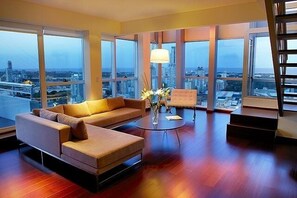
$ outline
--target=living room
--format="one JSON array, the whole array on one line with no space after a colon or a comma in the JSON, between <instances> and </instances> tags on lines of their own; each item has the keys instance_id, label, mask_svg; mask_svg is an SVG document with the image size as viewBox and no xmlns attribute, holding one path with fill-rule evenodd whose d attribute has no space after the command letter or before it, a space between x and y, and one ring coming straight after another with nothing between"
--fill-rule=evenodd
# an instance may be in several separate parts
<instances>
[{"instance_id":1,"label":"living room","mask_svg":"<svg viewBox=\"0 0 297 198\"><path fill-rule=\"evenodd\" d=\"M0 13L0 31L25 33L35 35L37 50L37 65L40 77L39 99L38 106L46 108L57 103L56 99L52 104L49 92L60 86L72 87L72 83L77 85L77 90L83 89L82 97L71 98L71 102L97 99L125 94L132 98L140 98L144 77L154 89L161 87L166 79L166 84L178 88L192 87L190 81L194 81L202 87L197 103L198 110L196 122L192 122L190 109L185 109L182 115L186 121L185 126L180 129L181 147L177 144L174 134L145 133L144 165L139 172L124 176L104 188L95 195L79 185L52 172L48 175L19 158L16 149L0 151L1 167L8 172L5 178L14 168L9 171L8 164L17 163L36 177L37 183L30 185L22 185L20 181L34 182L19 177L30 178L23 173L19 176L11 174L12 179L4 180L2 185L8 188L14 183L20 188L16 191L4 191L10 196L23 197L42 193L47 196L76 196L85 197L98 196L115 197L121 195L125 197L148 197L153 195L174 197L178 196L199 197L219 196L224 197L240 195L240 188L248 196L273 195L263 191L271 189L281 196L287 195L292 196L297 195L293 189L290 193L282 193L282 188L273 186L281 184L276 181L283 169L287 174L283 180L288 186L283 188L289 189L296 185L295 178L291 175L296 156L291 150L296 148L292 144L279 144L274 148L264 143L259 145L244 139L226 141L226 126L230 118L229 113L241 106L247 97L256 107L275 106L275 101L268 98L263 102L257 98L258 94L271 94L271 88L251 89L249 72L251 68L257 69L258 64L250 65L250 39L254 42L254 59L269 55L269 37L264 3L260 1L244 1L207 6L199 10L189 10L178 13L168 13L163 16L156 15L148 17L124 19L109 19L87 14L67 8L60 8L56 5L35 3L38 1L1 0ZM55 73L48 73L47 62L47 45L53 42L50 37L56 35L73 38L80 37L83 56L80 70L83 76L60 82L54 82ZM104 67L107 62L119 69L123 60L116 55L125 55L125 51L119 48L121 40L136 46L130 59L136 58L132 65L134 73L130 76L126 75L117 76L117 72L112 68ZM153 64L149 62L151 49L160 47L176 50L171 57L175 61L168 64ZM266 187L260 184L261 179L254 174L268 167L275 170L273 178ZM252 169L252 164L262 163L261 168L254 169L255 173L247 173L239 174L241 160L248 160L244 166ZM224 54L229 65L239 68L239 72L223 72ZM118 129L139 136L141 132L129 124ZM47 194L56 182L61 182L67 187L58 189L58 193ZM280 135L295 140L296 132L291 129ZM238 178L226 178L235 172L240 179L236 190L231 187ZM226 92L217 90L228 81L233 83ZM240 152L255 157L255 161L247 158L235 158ZM175 75L169 75L162 68L168 68L174 64ZM199 170L206 171L196 178L184 176L194 171L196 175ZM261 76L255 73L259 80L270 82L273 76ZM46 182L47 175L52 180L43 187L38 185L38 181ZM6 110L16 103L8 101L1 108ZM269 174L264 171L262 181L268 182ZM13 126L2 129L4 133L13 131ZM128 82L134 85L126 90L123 82ZM279 160L282 166L278 167L269 164ZM251 184L254 178L260 189L254 191L255 185ZM225 155L234 165L220 158ZM132 185L136 185L134 189L122 191ZM191 62L197 55L199 58L198 62ZM194 151L204 158L196 158ZM185 168L185 175L177 174ZM7 59L1 67L7 68ZM163 186L167 180L168 184L162 188L156 182ZM232 189L223 193L225 187ZM272 68L272 61L266 60ZM17 63L12 61L12 69ZM228 100L225 95L232 94ZM147 179L142 180L141 173ZM176 182L168 182L172 179L176 179ZM193 190L196 184L199 190ZM12 157L11 163L6 161ZM193 73L192 67L197 67ZM186 158L185 163L180 158ZM105 48L106 44L112 48ZM195 164L191 165L191 158ZM1 175L6 173L1 171Z\"/></svg>"}]
</instances>

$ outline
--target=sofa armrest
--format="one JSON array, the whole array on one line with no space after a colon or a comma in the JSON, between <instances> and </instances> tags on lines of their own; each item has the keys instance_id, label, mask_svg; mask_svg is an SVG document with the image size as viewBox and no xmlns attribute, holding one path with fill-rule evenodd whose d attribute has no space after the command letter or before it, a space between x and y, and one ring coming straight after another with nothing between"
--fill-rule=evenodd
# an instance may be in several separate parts
<instances>
[{"instance_id":1,"label":"sofa armrest","mask_svg":"<svg viewBox=\"0 0 297 198\"><path fill-rule=\"evenodd\" d=\"M126 108L127 107L136 108L141 110L142 114L142 117L146 116L145 115L146 110L145 109L145 100L137 99L124 98Z\"/></svg>"},{"instance_id":2,"label":"sofa armrest","mask_svg":"<svg viewBox=\"0 0 297 198\"><path fill-rule=\"evenodd\" d=\"M60 157L61 151L61 145L62 143L70 140L71 136L70 130L70 126L38 117L29 113L21 114L16 115L16 133L17 139L36 148L53 155Z\"/></svg>"}]
</instances>

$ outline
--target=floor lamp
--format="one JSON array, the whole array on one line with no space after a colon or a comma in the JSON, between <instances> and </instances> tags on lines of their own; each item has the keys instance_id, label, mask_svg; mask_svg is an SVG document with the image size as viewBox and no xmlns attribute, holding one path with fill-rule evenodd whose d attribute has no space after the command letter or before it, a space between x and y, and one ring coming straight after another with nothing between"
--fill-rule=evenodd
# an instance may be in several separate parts
<instances>
[{"instance_id":1,"label":"floor lamp","mask_svg":"<svg viewBox=\"0 0 297 198\"><path fill-rule=\"evenodd\" d=\"M161 67L161 64L164 63L169 63L169 51L166 49L153 49L151 52L150 58L150 62L153 63L158 63L158 67ZM158 86L161 85L161 81L160 83L158 79ZM160 69L157 70L160 71Z\"/></svg>"}]
</instances>

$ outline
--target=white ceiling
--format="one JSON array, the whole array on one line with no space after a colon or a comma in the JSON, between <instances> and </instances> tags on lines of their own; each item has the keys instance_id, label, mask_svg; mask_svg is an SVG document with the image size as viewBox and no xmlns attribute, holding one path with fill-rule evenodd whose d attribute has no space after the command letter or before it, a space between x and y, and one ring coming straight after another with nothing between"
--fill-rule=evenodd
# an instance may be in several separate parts
<instances>
[{"instance_id":1,"label":"white ceiling","mask_svg":"<svg viewBox=\"0 0 297 198\"><path fill-rule=\"evenodd\" d=\"M100 17L114 20L122 22L127 21L148 18L159 16L179 13L197 10L200 10L218 7L231 5L250 2L255 2L258 0L23 0L26 1L31 2L48 6L67 10Z\"/></svg>"}]
</instances>

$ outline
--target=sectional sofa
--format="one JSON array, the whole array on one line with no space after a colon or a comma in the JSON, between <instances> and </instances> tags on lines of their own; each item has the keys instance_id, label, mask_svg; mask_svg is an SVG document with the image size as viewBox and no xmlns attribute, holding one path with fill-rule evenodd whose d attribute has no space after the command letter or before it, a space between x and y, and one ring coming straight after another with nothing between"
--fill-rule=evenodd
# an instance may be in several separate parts
<instances>
[{"instance_id":1,"label":"sectional sofa","mask_svg":"<svg viewBox=\"0 0 297 198\"><path fill-rule=\"evenodd\" d=\"M142 151L144 147L144 138L119 132L111 129L115 127L140 118L145 115L145 102L142 100L118 98L111 98L84 102L79 104L71 104L61 105L46 109L33 110L33 113L27 113L16 115L16 135L18 140L35 148L58 159L94 175L98 184L100 180L100 175L134 157L139 159L133 165L138 164L142 159Z\"/></svg>"}]
</instances>

